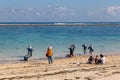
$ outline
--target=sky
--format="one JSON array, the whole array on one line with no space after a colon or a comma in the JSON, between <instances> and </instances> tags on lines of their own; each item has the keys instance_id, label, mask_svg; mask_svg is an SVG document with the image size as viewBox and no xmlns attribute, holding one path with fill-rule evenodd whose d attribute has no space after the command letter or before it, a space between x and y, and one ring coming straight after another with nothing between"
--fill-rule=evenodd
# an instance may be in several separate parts
<instances>
[{"instance_id":1,"label":"sky","mask_svg":"<svg viewBox=\"0 0 120 80\"><path fill-rule=\"evenodd\" d=\"M0 22L119 22L120 20L120 0L0 0Z\"/></svg>"}]
</instances>

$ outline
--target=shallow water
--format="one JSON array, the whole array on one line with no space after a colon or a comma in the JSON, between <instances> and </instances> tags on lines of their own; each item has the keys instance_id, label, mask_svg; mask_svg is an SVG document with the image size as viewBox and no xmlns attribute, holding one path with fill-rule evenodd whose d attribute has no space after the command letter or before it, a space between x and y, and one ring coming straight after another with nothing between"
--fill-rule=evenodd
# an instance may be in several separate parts
<instances>
[{"instance_id":1,"label":"shallow water","mask_svg":"<svg viewBox=\"0 0 120 80\"><path fill-rule=\"evenodd\" d=\"M120 49L120 27L118 26L89 26L85 25L87 26L26 26L16 26L12 27L12 26L0 27L0 58L1 60L12 59L21 59L27 52L26 47L30 44L31 44L34 50L33 53L33 57L36 58L41 58L45 57L45 54L48 46L52 46L53 47L54 57L62 57L69 53L69 49L70 44L74 43L76 47L75 53L78 54L83 54L82 49L82 44L86 43L89 47L90 44L93 44L95 52L93 53L98 54L103 53L105 54L118 53L120 52L119 47Z\"/></svg>"}]
</instances>

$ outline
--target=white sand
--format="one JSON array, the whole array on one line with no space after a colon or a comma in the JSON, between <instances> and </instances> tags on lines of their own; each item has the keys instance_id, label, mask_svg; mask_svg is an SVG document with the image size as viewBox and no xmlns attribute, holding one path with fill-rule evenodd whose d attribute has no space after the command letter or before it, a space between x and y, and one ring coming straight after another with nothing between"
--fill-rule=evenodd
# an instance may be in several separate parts
<instances>
[{"instance_id":1,"label":"white sand","mask_svg":"<svg viewBox=\"0 0 120 80\"><path fill-rule=\"evenodd\" d=\"M39 60L35 62L36 61L31 61L19 63L5 64L0 64L0 80L120 80L120 55L110 55L106 57L106 64L102 65L90 64L86 64L88 57L89 56L80 56L72 58L60 59L53 59L54 63L49 65L47 61L48 60ZM76 64L79 63L81 64Z\"/></svg>"}]
</instances>

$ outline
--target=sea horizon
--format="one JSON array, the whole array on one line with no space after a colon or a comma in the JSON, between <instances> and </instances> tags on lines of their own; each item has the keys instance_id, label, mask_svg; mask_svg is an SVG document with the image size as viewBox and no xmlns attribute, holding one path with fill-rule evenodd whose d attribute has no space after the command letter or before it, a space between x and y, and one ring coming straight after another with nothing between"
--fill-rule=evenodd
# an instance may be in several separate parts
<instances>
[{"instance_id":1,"label":"sea horizon","mask_svg":"<svg viewBox=\"0 0 120 80\"><path fill-rule=\"evenodd\" d=\"M0 22L0 26L114 26L112 25L116 26L120 26L120 22Z\"/></svg>"}]
</instances>

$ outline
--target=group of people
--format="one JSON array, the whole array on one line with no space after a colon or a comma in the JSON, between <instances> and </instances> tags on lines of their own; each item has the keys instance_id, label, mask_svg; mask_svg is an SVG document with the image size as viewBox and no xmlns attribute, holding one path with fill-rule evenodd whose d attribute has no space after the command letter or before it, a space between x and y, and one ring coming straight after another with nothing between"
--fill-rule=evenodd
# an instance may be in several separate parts
<instances>
[{"instance_id":1,"label":"group of people","mask_svg":"<svg viewBox=\"0 0 120 80\"><path fill-rule=\"evenodd\" d=\"M105 62L105 58L103 54L100 54L100 58L97 54L95 58L92 56L93 52L94 52L93 45L90 45L88 48L86 44L84 44L82 45L83 49L83 53L84 55L87 54L87 48L89 50L89 54L90 56L87 63L92 64L92 63L99 64L104 64ZM74 55L75 48L76 48L74 44L71 44L69 49L70 51L70 53L68 57L73 57Z\"/></svg>"},{"instance_id":2,"label":"group of people","mask_svg":"<svg viewBox=\"0 0 120 80\"><path fill-rule=\"evenodd\" d=\"M97 64L105 64L105 60L106 62L105 57L103 54L100 54L100 56L96 55L95 59L92 55L89 57L89 58L87 63L90 64L94 63Z\"/></svg>"},{"instance_id":3,"label":"group of people","mask_svg":"<svg viewBox=\"0 0 120 80\"><path fill-rule=\"evenodd\" d=\"M105 62L105 58L101 53L100 55L100 59L97 54L95 58L92 56L92 54L94 50L93 51L93 46L91 45L87 48L88 47L84 44L82 45L83 49L83 53L86 54L87 54L87 49L89 49L90 58L89 56L88 63L91 64L93 63L98 64L104 64ZM53 54L52 46L49 46L46 53L46 57L48 58L48 63L50 64L54 63L53 62L52 58ZM28 50L27 55L24 56L24 60L27 61L28 61L28 59L32 57L32 54L33 50L31 45L28 45L27 50L27 52ZM75 48L76 48L74 44L71 44L69 49L70 51L70 55L69 53L68 57L73 57L74 55Z\"/></svg>"},{"instance_id":4,"label":"group of people","mask_svg":"<svg viewBox=\"0 0 120 80\"><path fill-rule=\"evenodd\" d=\"M93 46L94 45L90 45L88 48L86 44L84 44L82 45L83 49L83 53L84 55L87 54L87 48L89 50L89 54L92 55L94 51ZM74 52L76 47L75 46L74 44L71 44L69 50L70 50L70 54L67 56L70 57L74 56Z\"/></svg>"}]
</instances>

